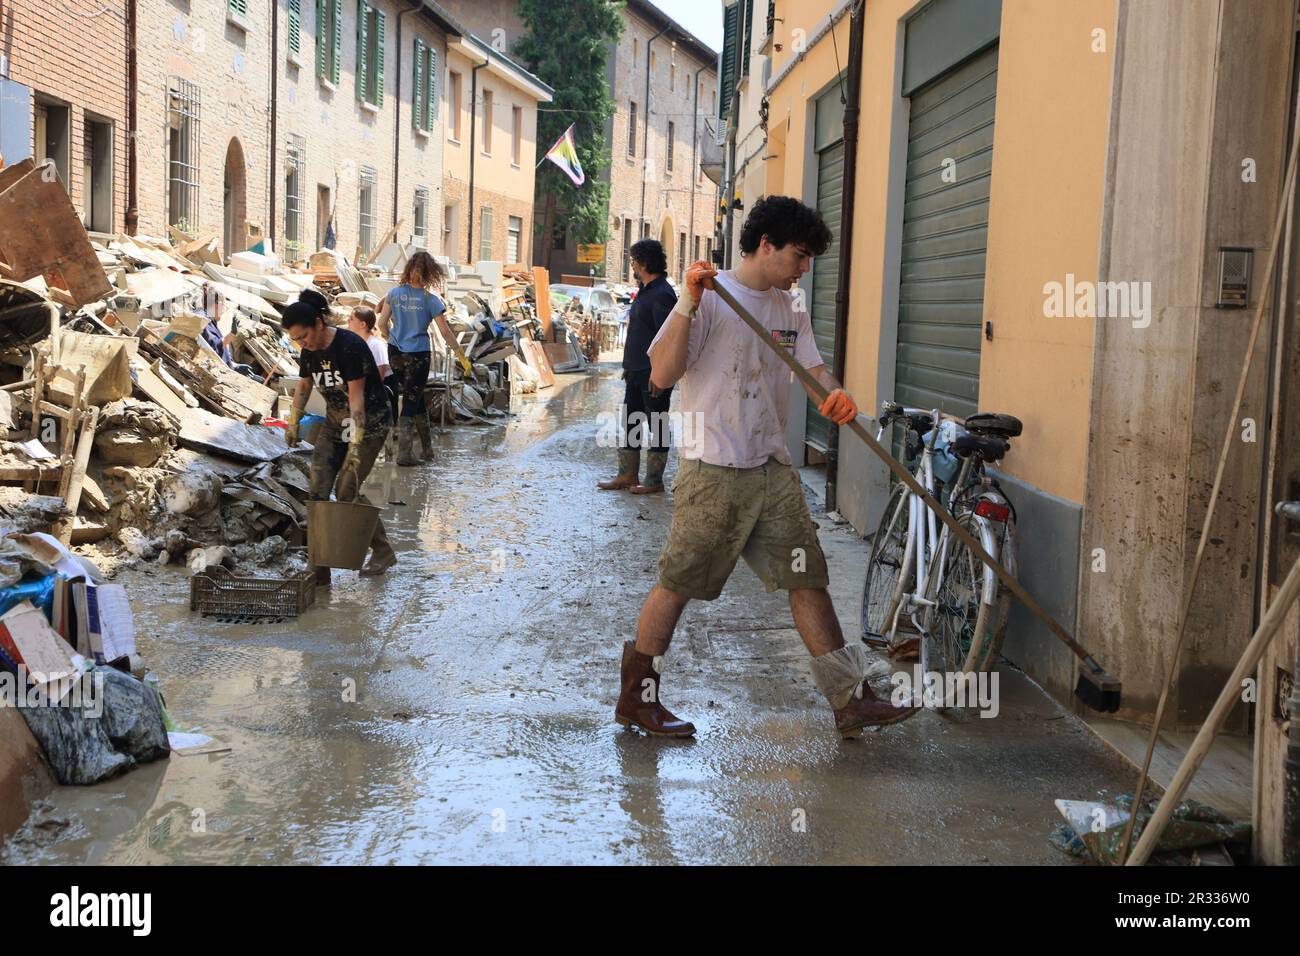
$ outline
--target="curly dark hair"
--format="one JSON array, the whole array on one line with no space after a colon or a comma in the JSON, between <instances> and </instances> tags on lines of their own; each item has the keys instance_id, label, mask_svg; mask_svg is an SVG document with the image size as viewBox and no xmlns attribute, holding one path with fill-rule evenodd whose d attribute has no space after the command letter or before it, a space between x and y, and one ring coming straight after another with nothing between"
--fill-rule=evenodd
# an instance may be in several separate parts
<instances>
[{"instance_id":1,"label":"curly dark hair","mask_svg":"<svg viewBox=\"0 0 1300 956\"><path fill-rule=\"evenodd\" d=\"M429 253L422 251L416 251L403 269L400 280L400 285L423 289L427 291L441 286L446 278L446 273L443 267Z\"/></svg>"},{"instance_id":2,"label":"curly dark hair","mask_svg":"<svg viewBox=\"0 0 1300 956\"><path fill-rule=\"evenodd\" d=\"M650 273L654 275L665 273L667 269L667 258L662 245L659 241L649 238L640 240L629 247L629 258L641 264Z\"/></svg>"},{"instance_id":3,"label":"curly dark hair","mask_svg":"<svg viewBox=\"0 0 1300 956\"><path fill-rule=\"evenodd\" d=\"M766 196L756 202L746 218L741 231L739 243L742 253L751 254L757 250L765 235L776 248L784 248L787 244L796 243L813 256L823 255L831 244L832 234L819 212L794 198L786 196Z\"/></svg>"}]
</instances>

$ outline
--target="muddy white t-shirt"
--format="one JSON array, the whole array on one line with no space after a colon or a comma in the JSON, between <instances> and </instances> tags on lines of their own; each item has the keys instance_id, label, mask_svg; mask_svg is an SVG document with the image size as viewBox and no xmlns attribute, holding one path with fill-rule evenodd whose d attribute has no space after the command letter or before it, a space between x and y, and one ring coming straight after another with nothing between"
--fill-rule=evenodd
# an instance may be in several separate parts
<instances>
[{"instance_id":1,"label":"muddy white t-shirt","mask_svg":"<svg viewBox=\"0 0 1300 956\"><path fill-rule=\"evenodd\" d=\"M728 467L748 468L760 465L773 456L786 465L791 462L785 445L791 371L718 296L706 290L691 321L686 372L680 382L680 447L680 457ZM759 293L741 284L730 271L714 277L805 367L810 369L825 364L817 348L807 311L796 311L794 293L773 288ZM651 356L669 328L687 318L672 312L647 350Z\"/></svg>"}]
</instances>

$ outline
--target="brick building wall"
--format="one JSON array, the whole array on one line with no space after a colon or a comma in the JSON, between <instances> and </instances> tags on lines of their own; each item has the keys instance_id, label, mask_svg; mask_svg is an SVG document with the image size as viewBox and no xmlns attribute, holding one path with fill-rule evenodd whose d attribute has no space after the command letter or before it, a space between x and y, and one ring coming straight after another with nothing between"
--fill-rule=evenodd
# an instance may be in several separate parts
<instances>
[{"instance_id":1,"label":"brick building wall","mask_svg":"<svg viewBox=\"0 0 1300 956\"><path fill-rule=\"evenodd\" d=\"M270 82L270 5L263 3L248 3L244 27L231 22L226 2L186 3L182 0L138 0L138 182L141 234L167 237L169 202L181 205L177 194L188 191L193 198L186 223L190 232L200 236L216 234L224 240L227 212L242 211L244 219L270 229L268 201ZM180 172L171 162L173 144L189 138L193 119L181 119L182 99L171 92L176 78L191 86L197 97L197 131L192 174ZM196 184L197 190L172 190L169 196L169 173ZM243 247L242 229L236 227L230 252ZM225 197L229 164L231 192L229 203Z\"/></svg>"},{"instance_id":2,"label":"brick building wall","mask_svg":"<svg viewBox=\"0 0 1300 956\"><path fill-rule=\"evenodd\" d=\"M536 133L538 101L536 95L511 81L509 69L497 65L485 67L477 71L477 90L473 85L473 61L464 53L453 48L448 55L448 73L458 76L459 103L449 74L446 78L447 136L444 155L443 223L449 237L447 254L458 264L472 264L482 260L531 262L535 170L537 159ZM510 257L512 216L517 233L517 258ZM489 100L491 105L491 141L485 142L484 133ZM484 244L485 209L491 238ZM470 156L473 160L473 195L470 199Z\"/></svg>"},{"instance_id":3,"label":"brick building wall","mask_svg":"<svg viewBox=\"0 0 1300 956\"><path fill-rule=\"evenodd\" d=\"M108 0L93 4L48 3L35 0L6 0L0 3L0 54L5 59L0 78L30 90L31 111L26 118L28 130L27 153L35 158L41 156L45 147L35 141L36 114L43 109L61 123L66 116L67 139L65 184L73 203L90 225L111 232L123 231L127 200L127 29L125 0ZM25 93L10 89L16 96L0 106L0 116L16 130L23 120ZM88 163L95 178L107 184L97 195L102 204L88 208L93 192L85 174ZM87 121L100 124L100 135L88 134ZM4 162L11 163L23 157L12 149ZM95 142L100 144L99 156L93 156ZM108 143L103 138L103 129L108 128ZM92 223L87 216L93 211L96 217Z\"/></svg>"},{"instance_id":4,"label":"brick building wall","mask_svg":"<svg viewBox=\"0 0 1300 956\"><path fill-rule=\"evenodd\" d=\"M381 0L371 5L385 13L384 98L379 108L358 98L356 87L358 3L346 0L343 4L342 50L338 85L318 78L315 65L319 32L315 4L302 3L300 67L290 60L286 45L287 7L282 6L279 107L277 125L277 233L287 238L287 159L293 137L301 138L303 170L299 187L300 255L317 250L323 241L324 201L333 209L338 249L352 259L361 243L361 174L368 166L374 173L371 191L372 242L378 244L397 220L403 222L397 236L407 242L413 234L415 190L421 185L428 190L427 248L441 252L438 213L440 208L443 110L439 108L431 134L416 129L411 119L415 37L435 49L439 74L446 57L446 36L421 15L410 13L399 19L398 5ZM397 204L394 209L394 163L396 160ZM399 57L401 81L398 95Z\"/></svg>"}]
</instances>

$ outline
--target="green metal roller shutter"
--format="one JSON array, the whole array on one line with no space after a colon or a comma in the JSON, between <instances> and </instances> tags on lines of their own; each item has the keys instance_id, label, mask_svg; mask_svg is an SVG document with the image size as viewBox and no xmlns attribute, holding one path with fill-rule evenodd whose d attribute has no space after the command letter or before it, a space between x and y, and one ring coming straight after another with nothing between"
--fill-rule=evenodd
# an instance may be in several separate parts
<instances>
[{"instance_id":1,"label":"green metal roller shutter","mask_svg":"<svg viewBox=\"0 0 1300 956\"><path fill-rule=\"evenodd\" d=\"M998 54L996 45L936 79L911 97L900 285L895 400L909 406L940 409L963 416L977 411L979 367ZM951 175L944 181L945 159L955 160Z\"/></svg>"},{"instance_id":2,"label":"green metal roller shutter","mask_svg":"<svg viewBox=\"0 0 1300 956\"><path fill-rule=\"evenodd\" d=\"M836 295L838 281L839 243L843 195L844 145L842 138L839 142L819 152L816 207L832 232L832 243L825 253L813 260L810 317L816 343L827 367L834 368L834 351ZM826 452L831 423L817 412L815 404L809 401L805 429L805 441L820 451Z\"/></svg>"}]
</instances>

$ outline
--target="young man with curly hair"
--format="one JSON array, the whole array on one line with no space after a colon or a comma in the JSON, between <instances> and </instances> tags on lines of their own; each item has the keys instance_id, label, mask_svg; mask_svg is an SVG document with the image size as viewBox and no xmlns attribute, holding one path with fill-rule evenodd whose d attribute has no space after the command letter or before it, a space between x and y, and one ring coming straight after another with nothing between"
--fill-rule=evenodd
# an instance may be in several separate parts
<instances>
[{"instance_id":1,"label":"young man with curly hair","mask_svg":"<svg viewBox=\"0 0 1300 956\"><path fill-rule=\"evenodd\" d=\"M857 405L826 368L814 341L809 315L792 288L830 244L832 235L819 214L792 197L759 199L747 217L740 236L741 261L735 269L721 273L702 261L690 266L677 304L649 347L652 384L663 390L681 382L680 413L694 425L680 450L672 523L659 561L659 578L640 612L635 641L624 643L617 721L655 735L685 737L695 733L694 725L676 717L660 702L657 659L667 651L677 620L690 599L715 600L741 557L770 591L786 590L795 625L810 654L813 679L831 705L837 730L844 736L857 736L865 726L894 723L916 712L877 698L864 680L866 658L861 643L846 646L828 591L827 565L785 441L791 372L712 289L721 284L830 392L818 411L839 426L856 416Z\"/></svg>"}]
</instances>

